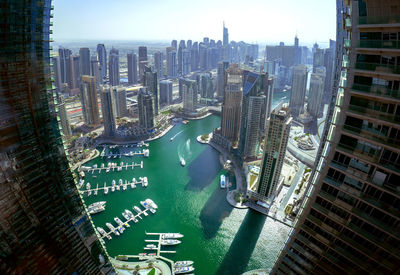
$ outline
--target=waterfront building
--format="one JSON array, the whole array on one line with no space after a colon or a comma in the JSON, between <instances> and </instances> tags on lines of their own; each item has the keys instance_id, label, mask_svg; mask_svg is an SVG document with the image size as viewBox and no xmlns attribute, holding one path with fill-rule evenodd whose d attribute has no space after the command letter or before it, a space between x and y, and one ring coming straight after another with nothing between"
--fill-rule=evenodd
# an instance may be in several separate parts
<instances>
[{"instance_id":1,"label":"waterfront building","mask_svg":"<svg viewBox=\"0 0 400 275\"><path fill-rule=\"evenodd\" d=\"M146 66L144 70L143 81L142 80L143 86L147 88L147 91L151 93L153 97L154 110L154 114L156 117L159 113L159 95L158 88L157 73L152 71L151 67L147 66Z\"/></svg>"},{"instance_id":2,"label":"waterfront building","mask_svg":"<svg viewBox=\"0 0 400 275\"><path fill-rule=\"evenodd\" d=\"M115 115L113 105L113 94L109 85L102 85L100 88L101 108L104 127L104 133L103 131L104 136L109 137L113 137L115 134L116 128ZM115 101L115 97L114 95L114 99Z\"/></svg>"},{"instance_id":3,"label":"waterfront building","mask_svg":"<svg viewBox=\"0 0 400 275\"><path fill-rule=\"evenodd\" d=\"M107 55L106 50L104 44L98 44L97 47L97 54L100 68L99 69L100 71L101 80L101 84L107 76Z\"/></svg>"},{"instance_id":4,"label":"waterfront building","mask_svg":"<svg viewBox=\"0 0 400 275\"><path fill-rule=\"evenodd\" d=\"M99 112L98 105L98 101L96 85L96 81L95 77L87 75L81 76L80 90L82 109L83 118L85 123L90 126L96 126L100 124Z\"/></svg>"},{"instance_id":5,"label":"waterfront building","mask_svg":"<svg viewBox=\"0 0 400 275\"><path fill-rule=\"evenodd\" d=\"M168 80L163 80L159 82L160 94L160 106L161 104L165 104L169 105L172 103L173 97L173 90L172 81Z\"/></svg>"},{"instance_id":6,"label":"waterfront building","mask_svg":"<svg viewBox=\"0 0 400 275\"><path fill-rule=\"evenodd\" d=\"M323 107L322 102L324 91L325 78L325 74L316 73L312 73L310 79L310 85L308 101L307 106L307 112L315 119L319 118L322 112Z\"/></svg>"},{"instance_id":7,"label":"waterfront building","mask_svg":"<svg viewBox=\"0 0 400 275\"><path fill-rule=\"evenodd\" d=\"M177 75L176 68L177 70L176 57L176 51L171 48L167 48L167 76L170 78L175 78Z\"/></svg>"},{"instance_id":8,"label":"waterfront building","mask_svg":"<svg viewBox=\"0 0 400 275\"><path fill-rule=\"evenodd\" d=\"M158 79L162 79L164 76L163 56L160 51L159 51L158 51L154 53L154 69L157 74Z\"/></svg>"},{"instance_id":9,"label":"waterfront building","mask_svg":"<svg viewBox=\"0 0 400 275\"><path fill-rule=\"evenodd\" d=\"M292 87L289 104L292 116L296 119L304 110L305 97L306 93L307 79L307 67L304 65L298 65L293 67L292 74Z\"/></svg>"},{"instance_id":10,"label":"waterfront building","mask_svg":"<svg viewBox=\"0 0 400 275\"><path fill-rule=\"evenodd\" d=\"M400 204L399 113L400 107L399 90L400 76L398 68L398 42L387 39L400 33L400 3L396 0L386 1L337 1L337 38L333 90L324 131L321 135L321 141L316 160L305 194L304 200L300 201L291 216L295 218L295 227L291 233L271 273L278 274L397 274L400 267L400 254L399 250L400 238Z\"/></svg>"},{"instance_id":11,"label":"waterfront building","mask_svg":"<svg viewBox=\"0 0 400 275\"><path fill-rule=\"evenodd\" d=\"M224 87L225 71L228 67L229 66L229 62L225 61L222 61L217 64L217 76L216 89L217 97L219 100L223 100L224 96Z\"/></svg>"},{"instance_id":12,"label":"waterfront building","mask_svg":"<svg viewBox=\"0 0 400 275\"><path fill-rule=\"evenodd\" d=\"M138 96L138 105L139 121L139 125L148 131L152 130L154 127L154 118L153 99L152 94L148 92L141 88L139 91Z\"/></svg>"},{"instance_id":13,"label":"waterfront building","mask_svg":"<svg viewBox=\"0 0 400 275\"><path fill-rule=\"evenodd\" d=\"M198 92L197 82L194 80L186 79L182 79L178 84L183 86L181 87L182 91L183 111L186 113L192 113L196 111L197 104Z\"/></svg>"},{"instance_id":14,"label":"waterfront building","mask_svg":"<svg viewBox=\"0 0 400 275\"><path fill-rule=\"evenodd\" d=\"M272 111L268 119L264 146L263 151L263 157L261 166L259 179L255 190L249 190L248 194L253 201L261 201L270 204L276 194L276 193L283 164L290 132L290 127L292 119L290 115L290 110L286 107L282 107L282 103Z\"/></svg>"},{"instance_id":15,"label":"waterfront building","mask_svg":"<svg viewBox=\"0 0 400 275\"><path fill-rule=\"evenodd\" d=\"M240 134L238 148L243 159L252 158L256 158L258 155L260 142L264 134L266 122L271 109L273 90L268 87L268 75L263 73L257 73L245 70L243 73L243 91L241 107Z\"/></svg>"},{"instance_id":16,"label":"waterfront building","mask_svg":"<svg viewBox=\"0 0 400 275\"><path fill-rule=\"evenodd\" d=\"M72 132L66 108L66 106L64 98L62 94L58 94L57 96L58 100L58 114L60 118L60 124L62 129L62 133L66 136L68 137L72 135Z\"/></svg>"},{"instance_id":17,"label":"waterfront building","mask_svg":"<svg viewBox=\"0 0 400 275\"><path fill-rule=\"evenodd\" d=\"M138 80L138 72L137 55L134 53L128 53L127 55L128 73L128 84L130 85L137 84Z\"/></svg>"},{"instance_id":18,"label":"waterfront building","mask_svg":"<svg viewBox=\"0 0 400 275\"><path fill-rule=\"evenodd\" d=\"M53 8L50 0L30 1L12 0L14 1L2 1L1 15L2 49L0 61L1 90L0 95L1 108L0 151L1 190L0 195L1 210L0 243L0 274L110 274L114 273L103 245L99 241L75 184L74 176L70 168L64 146L63 138L59 129L56 109L57 105L55 92L52 88L50 74L50 39L49 34L50 18Z\"/></svg>"},{"instance_id":19,"label":"waterfront building","mask_svg":"<svg viewBox=\"0 0 400 275\"><path fill-rule=\"evenodd\" d=\"M119 61L119 52L117 49L113 48L110 50L108 67L109 77L109 82L110 86L116 86L120 85L120 80Z\"/></svg>"},{"instance_id":20,"label":"waterfront building","mask_svg":"<svg viewBox=\"0 0 400 275\"><path fill-rule=\"evenodd\" d=\"M145 67L148 63L147 47L145 46L140 46L138 52L139 52L138 57L139 55L139 80L142 81L143 81L143 78Z\"/></svg>"},{"instance_id":21,"label":"waterfront building","mask_svg":"<svg viewBox=\"0 0 400 275\"><path fill-rule=\"evenodd\" d=\"M238 64L232 64L226 69L225 80L225 92L224 99L222 107L221 128L221 133L222 137L229 141L233 146L237 146L237 144L239 137L240 126L241 112L241 107L243 91L243 71L239 68Z\"/></svg>"},{"instance_id":22,"label":"waterfront building","mask_svg":"<svg viewBox=\"0 0 400 275\"><path fill-rule=\"evenodd\" d=\"M91 65L90 52L89 48L80 48L79 53L79 66L80 74L83 75L91 75L91 71L90 69Z\"/></svg>"},{"instance_id":23,"label":"waterfront building","mask_svg":"<svg viewBox=\"0 0 400 275\"><path fill-rule=\"evenodd\" d=\"M127 105L126 94L126 90L124 87L120 86L114 86L111 88L112 92L113 102L112 100L114 110L113 112L116 117L120 118L128 115Z\"/></svg>"}]
</instances>

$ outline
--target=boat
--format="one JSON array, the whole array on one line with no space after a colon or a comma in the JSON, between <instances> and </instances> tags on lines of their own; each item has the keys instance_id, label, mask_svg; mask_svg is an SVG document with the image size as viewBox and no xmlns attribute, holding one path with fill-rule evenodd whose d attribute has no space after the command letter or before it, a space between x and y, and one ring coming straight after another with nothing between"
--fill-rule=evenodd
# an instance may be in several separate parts
<instances>
[{"instance_id":1,"label":"boat","mask_svg":"<svg viewBox=\"0 0 400 275\"><path fill-rule=\"evenodd\" d=\"M110 223L106 223L106 225L112 232L118 236L121 235L119 233L114 226Z\"/></svg>"},{"instance_id":2,"label":"boat","mask_svg":"<svg viewBox=\"0 0 400 275\"><path fill-rule=\"evenodd\" d=\"M175 268L182 267L190 266L194 264L194 262L192 261L179 261L175 262Z\"/></svg>"},{"instance_id":3,"label":"boat","mask_svg":"<svg viewBox=\"0 0 400 275\"><path fill-rule=\"evenodd\" d=\"M98 167L98 165L96 164L91 167L94 168L94 169Z\"/></svg>"},{"instance_id":4,"label":"boat","mask_svg":"<svg viewBox=\"0 0 400 275\"><path fill-rule=\"evenodd\" d=\"M160 243L162 245L176 245L181 243L181 241L180 240L172 239L164 239L166 240L161 240Z\"/></svg>"},{"instance_id":5,"label":"boat","mask_svg":"<svg viewBox=\"0 0 400 275\"><path fill-rule=\"evenodd\" d=\"M88 191L91 187L90 183L88 182L86 185L86 188Z\"/></svg>"},{"instance_id":6,"label":"boat","mask_svg":"<svg viewBox=\"0 0 400 275\"><path fill-rule=\"evenodd\" d=\"M186 164L185 160L182 158L180 161L181 166L185 166Z\"/></svg>"},{"instance_id":7,"label":"boat","mask_svg":"<svg viewBox=\"0 0 400 275\"><path fill-rule=\"evenodd\" d=\"M172 142L174 138L172 136L170 140Z\"/></svg>"},{"instance_id":8,"label":"boat","mask_svg":"<svg viewBox=\"0 0 400 275\"><path fill-rule=\"evenodd\" d=\"M98 201L100 202L96 202L89 205L88 207L92 207L103 206L106 204L106 201Z\"/></svg>"},{"instance_id":9,"label":"boat","mask_svg":"<svg viewBox=\"0 0 400 275\"><path fill-rule=\"evenodd\" d=\"M119 190L120 190L120 185L116 185L116 189Z\"/></svg>"},{"instance_id":10,"label":"boat","mask_svg":"<svg viewBox=\"0 0 400 275\"><path fill-rule=\"evenodd\" d=\"M104 237L105 237L110 240L113 238L109 235L107 235L106 231L102 228L101 227L97 227L97 231Z\"/></svg>"},{"instance_id":11,"label":"boat","mask_svg":"<svg viewBox=\"0 0 400 275\"><path fill-rule=\"evenodd\" d=\"M127 227L131 227L130 226L128 222L130 219L129 215L125 212L123 212L122 215L126 220L127 221L123 224Z\"/></svg>"},{"instance_id":12,"label":"boat","mask_svg":"<svg viewBox=\"0 0 400 275\"><path fill-rule=\"evenodd\" d=\"M109 189L108 188L110 187L105 187L104 189L104 193L105 195L108 194Z\"/></svg>"},{"instance_id":13,"label":"boat","mask_svg":"<svg viewBox=\"0 0 400 275\"><path fill-rule=\"evenodd\" d=\"M134 218L134 216L132 212L130 210L126 209L125 210L126 215L127 214L129 218Z\"/></svg>"},{"instance_id":14,"label":"boat","mask_svg":"<svg viewBox=\"0 0 400 275\"><path fill-rule=\"evenodd\" d=\"M140 253L137 255L142 256L146 256L148 254L146 253Z\"/></svg>"},{"instance_id":15,"label":"boat","mask_svg":"<svg viewBox=\"0 0 400 275\"><path fill-rule=\"evenodd\" d=\"M226 179L225 175L221 175L220 178L220 187L222 188L226 188Z\"/></svg>"},{"instance_id":16,"label":"boat","mask_svg":"<svg viewBox=\"0 0 400 275\"><path fill-rule=\"evenodd\" d=\"M123 190L126 190L127 188L127 184L124 184L123 186Z\"/></svg>"},{"instance_id":17,"label":"boat","mask_svg":"<svg viewBox=\"0 0 400 275\"><path fill-rule=\"evenodd\" d=\"M118 167L117 170L118 171L122 171L122 167Z\"/></svg>"},{"instance_id":18,"label":"boat","mask_svg":"<svg viewBox=\"0 0 400 275\"><path fill-rule=\"evenodd\" d=\"M144 201L140 201L140 204L147 209L151 208L150 207L148 203Z\"/></svg>"},{"instance_id":19,"label":"boat","mask_svg":"<svg viewBox=\"0 0 400 275\"><path fill-rule=\"evenodd\" d=\"M97 195L98 191L98 185L97 187L94 191L94 195Z\"/></svg>"},{"instance_id":20,"label":"boat","mask_svg":"<svg viewBox=\"0 0 400 275\"><path fill-rule=\"evenodd\" d=\"M152 209L157 209L158 207L154 202L154 201L150 199L146 199L145 201L149 206L150 204L150 207L154 208Z\"/></svg>"},{"instance_id":21,"label":"boat","mask_svg":"<svg viewBox=\"0 0 400 275\"><path fill-rule=\"evenodd\" d=\"M143 152L144 157L149 157L149 153L150 153L149 149L144 149Z\"/></svg>"},{"instance_id":22,"label":"boat","mask_svg":"<svg viewBox=\"0 0 400 275\"><path fill-rule=\"evenodd\" d=\"M88 208L89 215L90 213L91 215L94 214L101 212L105 210L105 205L99 205L93 206L93 204L91 204Z\"/></svg>"},{"instance_id":23,"label":"boat","mask_svg":"<svg viewBox=\"0 0 400 275\"><path fill-rule=\"evenodd\" d=\"M142 212L142 211L139 207L135 206L133 206L133 210L134 210L139 214L143 213Z\"/></svg>"},{"instance_id":24,"label":"boat","mask_svg":"<svg viewBox=\"0 0 400 275\"><path fill-rule=\"evenodd\" d=\"M82 187L84 183L84 179L80 179L79 183L78 184L78 189L82 188Z\"/></svg>"},{"instance_id":25,"label":"boat","mask_svg":"<svg viewBox=\"0 0 400 275\"><path fill-rule=\"evenodd\" d=\"M156 253L151 253L149 254L147 255L149 256L156 256Z\"/></svg>"},{"instance_id":26,"label":"boat","mask_svg":"<svg viewBox=\"0 0 400 275\"><path fill-rule=\"evenodd\" d=\"M131 184L131 188L133 188L131 189L136 188L135 182L136 182L135 178L133 178Z\"/></svg>"},{"instance_id":27,"label":"boat","mask_svg":"<svg viewBox=\"0 0 400 275\"><path fill-rule=\"evenodd\" d=\"M194 267L190 266L189 267L185 266L187 267L181 267L175 268L175 274L182 274L194 271L195 270Z\"/></svg>"},{"instance_id":28,"label":"boat","mask_svg":"<svg viewBox=\"0 0 400 275\"><path fill-rule=\"evenodd\" d=\"M96 178L98 177L95 175L91 177Z\"/></svg>"},{"instance_id":29,"label":"boat","mask_svg":"<svg viewBox=\"0 0 400 275\"><path fill-rule=\"evenodd\" d=\"M124 224L118 217L114 217L114 220L118 225L123 226Z\"/></svg>"},{"instance_id":30,"label":"boat","mask_svg":"<svg viewBox=\"0 0 400 275\"><path fill-rule=\"evenodd\" d=\"M123 184L123 180L121 179L119 179L119 185L122 185Z\"/></svg>"},{"instance_id":31,"label":"boat","mask_svg":"<svg viewBox=\"0 0 400 275\"><path fill-rule=\"evenodd\" d=\"M106 168L106 173L109 173L110 169L111 168Z\"/></svg>"},{"instance_id":32,"label":"boat","mask_svg":"<svg viewBox=\"0 0 400 275\"><path fill-rule=\"evenodd\" d=\"M88 190L88 196L91 196L92 192L91 190Z\"/></svg>"},{"instance_id":33,"label":"boat","mask_svg":"<svg viewBox=\"0 0 400 275\"><path fill-rule=\"evenodd\" d=\"M101 166L101 168L104 168L104 163L102 163Z\"/></svg>"},{"instance_id":34,"label":"boat","mask_svg":"<svg viewBox=\"0 0 400 275\"><path fill-rule=\"evenodd\" d=\"M179 233L163 233L165 234L161 234L161 238L164 239L176 239L184 237L185 236Z\"/></svg>"},{"instance_id":35,"label":"boat","mask_svg":"<svg viewBox=\"0 0 400 275\"><path fill-rule=\"evenodd\" d=\"M156 249L157 247L157 246L153 244L150 244L146 245L146 248L152 249Z\"/></svg>"},{"instance_id":36,"label":"boat","mask_svg":"<svg viewBox=\"0 0 400 275\"><path fill-rule=\"evenodd\" d=\"M148 185L148 181L147 177L143 177L142 180L142 187L147 187Z\"/></svg>"}]
</instances>

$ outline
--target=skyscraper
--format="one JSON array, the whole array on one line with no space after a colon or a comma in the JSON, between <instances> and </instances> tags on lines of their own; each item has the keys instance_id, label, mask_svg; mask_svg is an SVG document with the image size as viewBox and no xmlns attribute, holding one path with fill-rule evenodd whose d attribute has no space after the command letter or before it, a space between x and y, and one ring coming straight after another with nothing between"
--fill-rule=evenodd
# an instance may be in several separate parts
<instances>
[{"instance_id":1,"label":"skyscraper","mask_svg":"<svg viewBox=\"0 0 400 275\"><path fill-rule=\"evenodd\" d=\"M399 33L400 3L396 0L390 1L337 1L337 36L334 90L331 99L325 128L321 138L321 144L308 187L305 191L306 196L299 204L294 228L272 271L273 274L285 274L293 272L300 274L395 274L399 272L400 262L399 250L400 236L400 210L399 137L399 85L400 78L398 67L389 64L385 61L399 55L397 49L386 39L389 32Z\"/></svg>"},{"instance_id":2,"label":"skyscraper","mask_svg":"<svg viewBox=\"0 0 400 275\"><path fill-rule=\"evenodd\" d=\"M81 76L80 67L80 56L78 55L71 55L69 61L70 66L70 71L68 75L68 85L70 89L74 89L79 87L80 83Z\"/></svg>"},{"instance_id":3,"label":"skyscraper","mask_svg":"<svg viewBox=\"0 0 400 275\"><path fill-rule=\"evenodd\" d=\"M116 86L120 85L120 81L119 62L119 52L117 49L113 48L110 51L108 67L109 67L108 72L109 70L109 82L111 86Z\"/></svg>"},{"instance_id":4,"label":"skyscraper","mask_svg":"<svg viewBox=\"0 0 400 275\"><path fill-rule=\"evenodd\" d=\"M171 43L171 47L175 49L175 50L179 49L177 47L177 40L172 40Z\"/></svg>"},{"instance_id":5,"label":"skyscraper","mask_svg":"<svg viewBox=\"0 0 400 275\"><path fill-rule=\"evenodd\" d=\"M97 54L99 63L99 67L101 79L100 82L102 83L107 76L107 55L106 50L104 44L98 44L97 47Z\"/></svg>"},{"instance_id":6,"label":"skyscraper","mask_svg":"<svg viewBox=\"0 0 400 275\"><path fill-rule=\"evenodd\" d=\"M243 92L243 73L237 64L232 64L226 69L225 82L226 84L224 85L225 89L224 101L222 106L221 129L221 133L223 137L227 140L233 145L237 144L239 137L240 126L241 112L241 107Z\"/></svg>"},{"instance_id":7,"label":"skyscraper","mask_svg":"<svg viewBox=\"0 0 400 275\"><path fill-rule=\"evenodd\" d=\"M148 63L147 48L146 46L140 46L139 49L139 80L142 81L143 81L143 76L145 68L145 67Z\"/></svg>"},{"instance_id":8,"label":"skyscraper","mask_svg":"<svg viewBox=\"0 0 400 275\"><path fill-rule=\"evenodd\" d=\"M218 63L217 68L217 79L216 86L217 98L220 100L222 100L224 96L224 87L225 71L228 67L229 66L229 62L225 61L222 61Z\"/></svg>"},{"instance_id":9,"label":"skyscraper","mask_svg":"<svg viewBox=\"0 0 400 275\"><path fill-rule=\"evenodd\" d=\"M154 53L154 69L157 74L158 79L162 79L164 76L163 56L160 51L159 51L158 51Z\"/></svg>"},{"instance_id":10,"label":"skyscraper","mask_svg":"<svg viewBox=\"0 0 400 275\"><path fill-rule=\"evenodd\" d=\"M153 99L152 95L143 89L142 88L139 90L138 97L138 105L139 121L139 125L144 128L148 130L148 131L154 128L154 116L153 103Z\"/></svg>"},{"instance_id":11,"label":"skyscraper","mask_svg":"<svg viewBox=\"0 0 400 275\"><path fill-rule=\"evenodd\" d=\"M177 76L176 69L177 68L176 61L176 51L171 48L167 48L167 74L169 78L174 78Z\"/></svg>"},{"instance_id":12,"label":"skyscraper","mask_svg":"<svg viewBox=\"0 0 400 275\"><path fill-rule=\"evenodd\" d=\"M263 156L259 179L255 191L249 190L249 195L252 200L258 200L266 202L270 202L275 195L285 156L290 130L291 120L289 109L278 105L271 113L268 119L265 140L263 151Z\"/></svg>"},{"instance_id":13,"label":"skyscraper","mask_svg":"<svg viewBox=\"0 0 400 275\"><path fill-rule=\"evenodd\" d=\"M70 83L69 79L70 79L71 70L71 66L70 61L71 63L70 57L72 54L71 50L61 47L60 47L58 51L59 52L60 66L61 83Z\"/></svg>"},{"instance_id":14,"label":"skyscraper","mask_svg":"<svg viewBox=\"0 0 400 275\"><path fill-rule=\"evenodd\" d=\"M129 53L127 54L128 72L128 85L137 84L138 80L138 72L137 55L134 53Z\"/></svg>"},{"instance_id":15,"label":"skyscraper","mask_svg":"<svg viewBox=\"0 0 400 275\"><path fill-rule=\"evenodd\" d=\"M90 61L91 63L90 56L90 52L89 48L80 48L79 53L79 64L80 74L83 75L91 75L91 73L90 66L91 68Z\"/></svg>"},{"instance_id":16,"label":"skyscraper","mask_svg":"<svg viewBox=\"0 0 400 275\"><path fill-rule=\"evenodd\" d=\"M104 136L109 137L111 137L115 135L116 125L115 121L115 117L113 105L113 98L110 86L108 85L102 85L100 88L101 107L102 111L102 115L104 127Z\"/></svg>"},{"instance_id":17,"label":"skyscraper","mask_svg":"<svg viewBox=\"0 0 400 275\"><path fill-rule=\"evenodd\" d=\"M58 95L58 102L59 100L58 109L59 110L58 114L60 118L60 122L62 129L62 133L66 136L71 136L72 134L72 132L69 119L67 113L66 109L65 102L63 95L59 94Z\"/></svg>"},{"instance_id":18,"label":"skyscraper","mask_svg":"<svg viewBox=\"0 0 400 275\"><path fill-rule=\"evenodd\" d=\"M225 21L223 24L223 46L227 47L229 44L229 39L228 28L225 27Z\"/></svg>"},{"instance_id":19,"label":"skyscraper","mask_svg":"<svg viewBox=\"0 0 400 275\"><path fill-rule=\"evenodd\" d=\"M201 98L213 99L214 97L214 86L211 73L205 73L200 75L199 88L199 90Z\"/></svg>"},{"instance_id":20,"label":"skyscraper","mask_svg":"<svg viewBox=\"0 0 400 275\"><path fill-rule=\"evenodd\" d=\"M296 119L302 112L303 114L305 100L307 81L307 67L304 65L298 65L293 68L292 75L292 88L289 105L292 116Z\"/></svg>"},{"instance_id":21,"label":"skyscraper","mask_svg":"<svg viewBox=\"0 0 400 275\"><path fill-rule=\"evenodd\" d=\"M94 56L91 56L90 69L91 75L95 77L96 81L96 86L98 90L100 84L102 83L102 79L100 73L99 61L98 60L96 55L92 55Z\"/></svg>"},{"instance_id":22,"label":"skyscraper","mask_svg":"<svg viewBox=\"0 0 400 275\"><path fill-rule=\"evenodd\" d=\"M187 75L191 71L190 68L191 62L190 55L190 51L187 49L183 49L182 52L182 74L183 76Z\"/></svg>"},{"instance_id":23,"label":"skyscraper","mask_svg":"<svg viewBox=\"0 0 400 275\"><path fill-rule=\"evenodd\" d=\"M325 65L324 62L324 50L319 48L316 48L313 57L313 72L315 72L316 68Z\"/></svg>"},{"instance_id":24,"label":"skyscraper","mask_svg":"<svg viewBox=\"0 0 400 275\"><path fill-rule=\"evenodd\" d=\"M53 64L52 69L54 77L54 83L57 89L57 91L60 91L62 88L61 75L60 60L59 56L53 56L52 59Z\"/></svg>"},{"instance_id":25,"label":"skyscraper","mask_svg":"<svg viewBox=\"0 0 400 275\"><path fill-rule=\"evenodd\" d=\"M315 119L322 117L323 105L322 99L323 99L325 83L325 67L319 67L316 71L316 73L311 73L309 94L307 108L307 112Z\"/></svg>"},{"instance_id":26,"label":"skyscraper","mask_svg":"<svg viewBox=\"0 0 400 275\"><path fill-rule=\"evenodd\" d=\"M183 73L183 50L186 49L185 41L183 40L181 40L179 44L177 55L178 55L178 67L177 71L178 75L182 75Z\"/></svg>"},{"instance_id":27,"label":"skyscraper","mask_svg":"<svg viewBox=\"0 0 400 275\"><path fill-rule=\"evenodd\" d=\"M194 42L190 50L191 65L190 67L192 72L195 71L197 71L199 66L199 55L198 42Z\"/></svg>"},{"instance_id":28,"label":"skyscraper","mask_svg":"<svg viewBox=\"0 0 400 275\"><path fill-rule=\"evenodd\" d=\"M194 80L184 79L178 84L182 85L182 95L183 107L183 111L187 113L191 113L196 111L197 103L198 91L197 82Z\"/></svg>"},{"instance_id":29,"label":"skyscraper","mask_svg":"<svg viewBox=\"0 0 400 275\"><path fill-rule=\"evenodd\" d=\"M112 93L114 113L115 116L120 118L128 115L127 105L126 94L126 90L124 87L118 86L113 86L112 88L111 86Z\"/></svg>"},{"instance_id":30,"label":"skyscraper","mask_svg":"<svg viewBox=\"0 0 400 275\"><path fill-rule=\"evenodd\" d=\"M96 82L95 77L86 75L82 75L81 78L80 89L81 95L82 111L84 122L88 125L92 126L96 126L100 124L99 112L98 105L98 100L96 86Z\"/></svg>"},{"instance_id":31,"label":"skyscraper","mask_svg":"<svg viewBox=\"0 0 400 275\"><path fill-rule=\"evenodd\" d=\"M142 82L144 87L146 87L148 92L152 94L153 98L154 110L154 114L156 117L159 113L159 95L158 88L157 73L152 71L150 66L146 66L144 70L143 80Z\"/></svg>"},{"instance_id":32,"label":"skyscraper","mask_svg":"<svg viewBox=\"0 0 400 275\"><path fill-rule=\"evenodd\" d=\"M57 121L56 104L56 96L52 88L50 76L49 29L50 21L51 1L22 1L2 2L0 21L2 36L2 51L0 61L1 90L0 95L1 109L0 152L1 190L0 194L1 210L0 242L1 246L0 274L84 274L108 274L113 271L103 246L97 237L76 186L67 159ZM99 256L104 259L99 263Z\"/></svg>"},{"instance_id":33,"label":"skyscraper","mask_svg":"<svg viewBox=\"0 0 400 275\"><path fill-rule=\"evenodd\" d=\"M160 94L160 106L161 104L165 104L169 105L171 104L173 99L172 96L172 83L173 85L172 81L168 80L163 80L159 82Z\"/></svg>"}]
</instances>

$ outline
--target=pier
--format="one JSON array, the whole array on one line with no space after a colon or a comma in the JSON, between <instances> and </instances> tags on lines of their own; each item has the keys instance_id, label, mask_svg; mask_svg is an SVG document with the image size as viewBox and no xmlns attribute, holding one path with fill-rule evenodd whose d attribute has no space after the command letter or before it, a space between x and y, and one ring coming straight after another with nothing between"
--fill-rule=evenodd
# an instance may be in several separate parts
<instances>
[{"instance_id":1,"label":"pier","mask_svg":"<svg viewBox=\"0 0 400 275\"><path fill-rule=\"evenodd\" d=\"M161 246L162 246L161 242L163 239L162 240L162 235L166 234L170 234L168 233L152 233L146 232L145 231L146 235L153 236L157 236L160 238L153 240L145 240L145 242L157 242L157 248L149 249L153 250L157 250L157 254L156 252L157 257L160 257L160 253L171 253L173 254L177 252L175 251L161 251ZM146 248L147 247L143 248L146 249Z\"/></svg>"},{"instance_id":2,"label":"pier","mask_svg":"<svg viewBox=\"0 0 400 275\"><path fill-rule=\"evenodd\" d=\"M114 186L114 191L112 191L112 186L113 185L107 186L105 182L103 187L99 187L98 183L96 187L97 188L91 189L79 190L80 193L84 195L85 194L89 196L92 195L92 191L94 195L97 195L99 190L103 190L105 195L111 192L119 191L123 191L127 190L130 185L131 189L135 189L137 184L141 185L143 187L147 187L148 183L147 177L140 177L138 181L137 181L134 177L132 182L128 182L126 179L124 183L120 184L116 180L116 182Z\"/></svg>"},{"instance_id":3,"label":"pier","mask_svg":"<svg viewBox=\"0 0 400 275\"><path fill-rule=\"evenodd\" d=\"M139 155L143 155L144 157L148 157L150 152L148 149L145 149L141 151L136 152L132 151L131 151L128 153L119 153L115 154L111 153L106 154L104 148L100 155L101 158L109 158L107 159L116 158L127 157L131 157Z\"/></svg>"},{"instance_id":4,"label":"pier","mask_svg":"<svg viewBox=\"0 0 400 275\"><path fill-rule=\"evenodd\" d=\"M99 167L91 167L83 166L79 167L78 171L86 171L86 172L94 174L96 172L100 173L104 170L106 170L106 173L117 170L118 171L122 171L123 169L128 170L128 168L135 169L133 168L138 167L143 168L143 161L139 162L141 163L136 163L132 162L131 164L126 163L126 164L119 165L119 166L114 163L113 164L109 163L107 166Z\"/></svg>"}]
</instances>

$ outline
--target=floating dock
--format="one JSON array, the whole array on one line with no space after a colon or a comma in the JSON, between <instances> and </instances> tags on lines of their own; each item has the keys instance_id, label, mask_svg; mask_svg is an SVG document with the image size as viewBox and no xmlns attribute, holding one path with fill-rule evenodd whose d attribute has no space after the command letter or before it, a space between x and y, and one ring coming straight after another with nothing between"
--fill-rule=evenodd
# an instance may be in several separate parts
<instances>
[{"instance_id":1,"label":"floating dock","mask_svg":"<svg viewBox=\"0 0 400 275\"><path fill-rule=\"evenodd\" d=\"M166 251L161 251L161 246L162 246L161 242L163 239L162 240L162 235L167 234L171 234L169 233L154 233L146 232L145 231L146 235L153 236L159 236L158 240L146 240L144 241L149 243L153 242L157 242L157 248L150 250L157 250L157 254L156 252L157 257L160 257L160 253L170 253L172 254L177 252L175 251L170 251L172 250ZM175 233L173 234L177 234L179 233Z\"/></svg>"},{"instance_id":2,"label":"floating dock","mask_svg":"<svg viewBox=\"0 0 400 275\"><path fill-rule=\"evenodd\" d=\"M112 164L109 166L108 165L103 167L91 167L83 166L79 167L79 171L86 171L86 172L94 174L94 172L96 172L101 173L104 169L108 174L108 172L113 171L117 171L128 170L128 168L133 169L136 167L144 168L143 167L143 161L139 162L141 163L136 163L132 162L131 164L124 164L120 165Z\"/></svg>"},{"instance_id":3,"label":"floating dock","mask_svg":"<svg viewBox=\"0 0 400 275\"><path fill-rule=\"evenodd\" d=\"M109 193L112 193L118 191L124 191L128 190L129 185L132 189L136 188L137 185L141 185L143 187L144 182L148 182L147 177L140 177L140 180L137 181L135 178L135 180L131 182L125 181L124 183L120 184L116 180L116 183L114 187L115 189L116 190L112 191L112 185L108 186L104 182L104 187L99 187L97 183L96 188L92 189L83 189L79 190L80 193L84 195L85 194L89 196L93 193L94 195L98 195L98 191L103 190L105 195Z\"/></svg>"}]
</instances>

